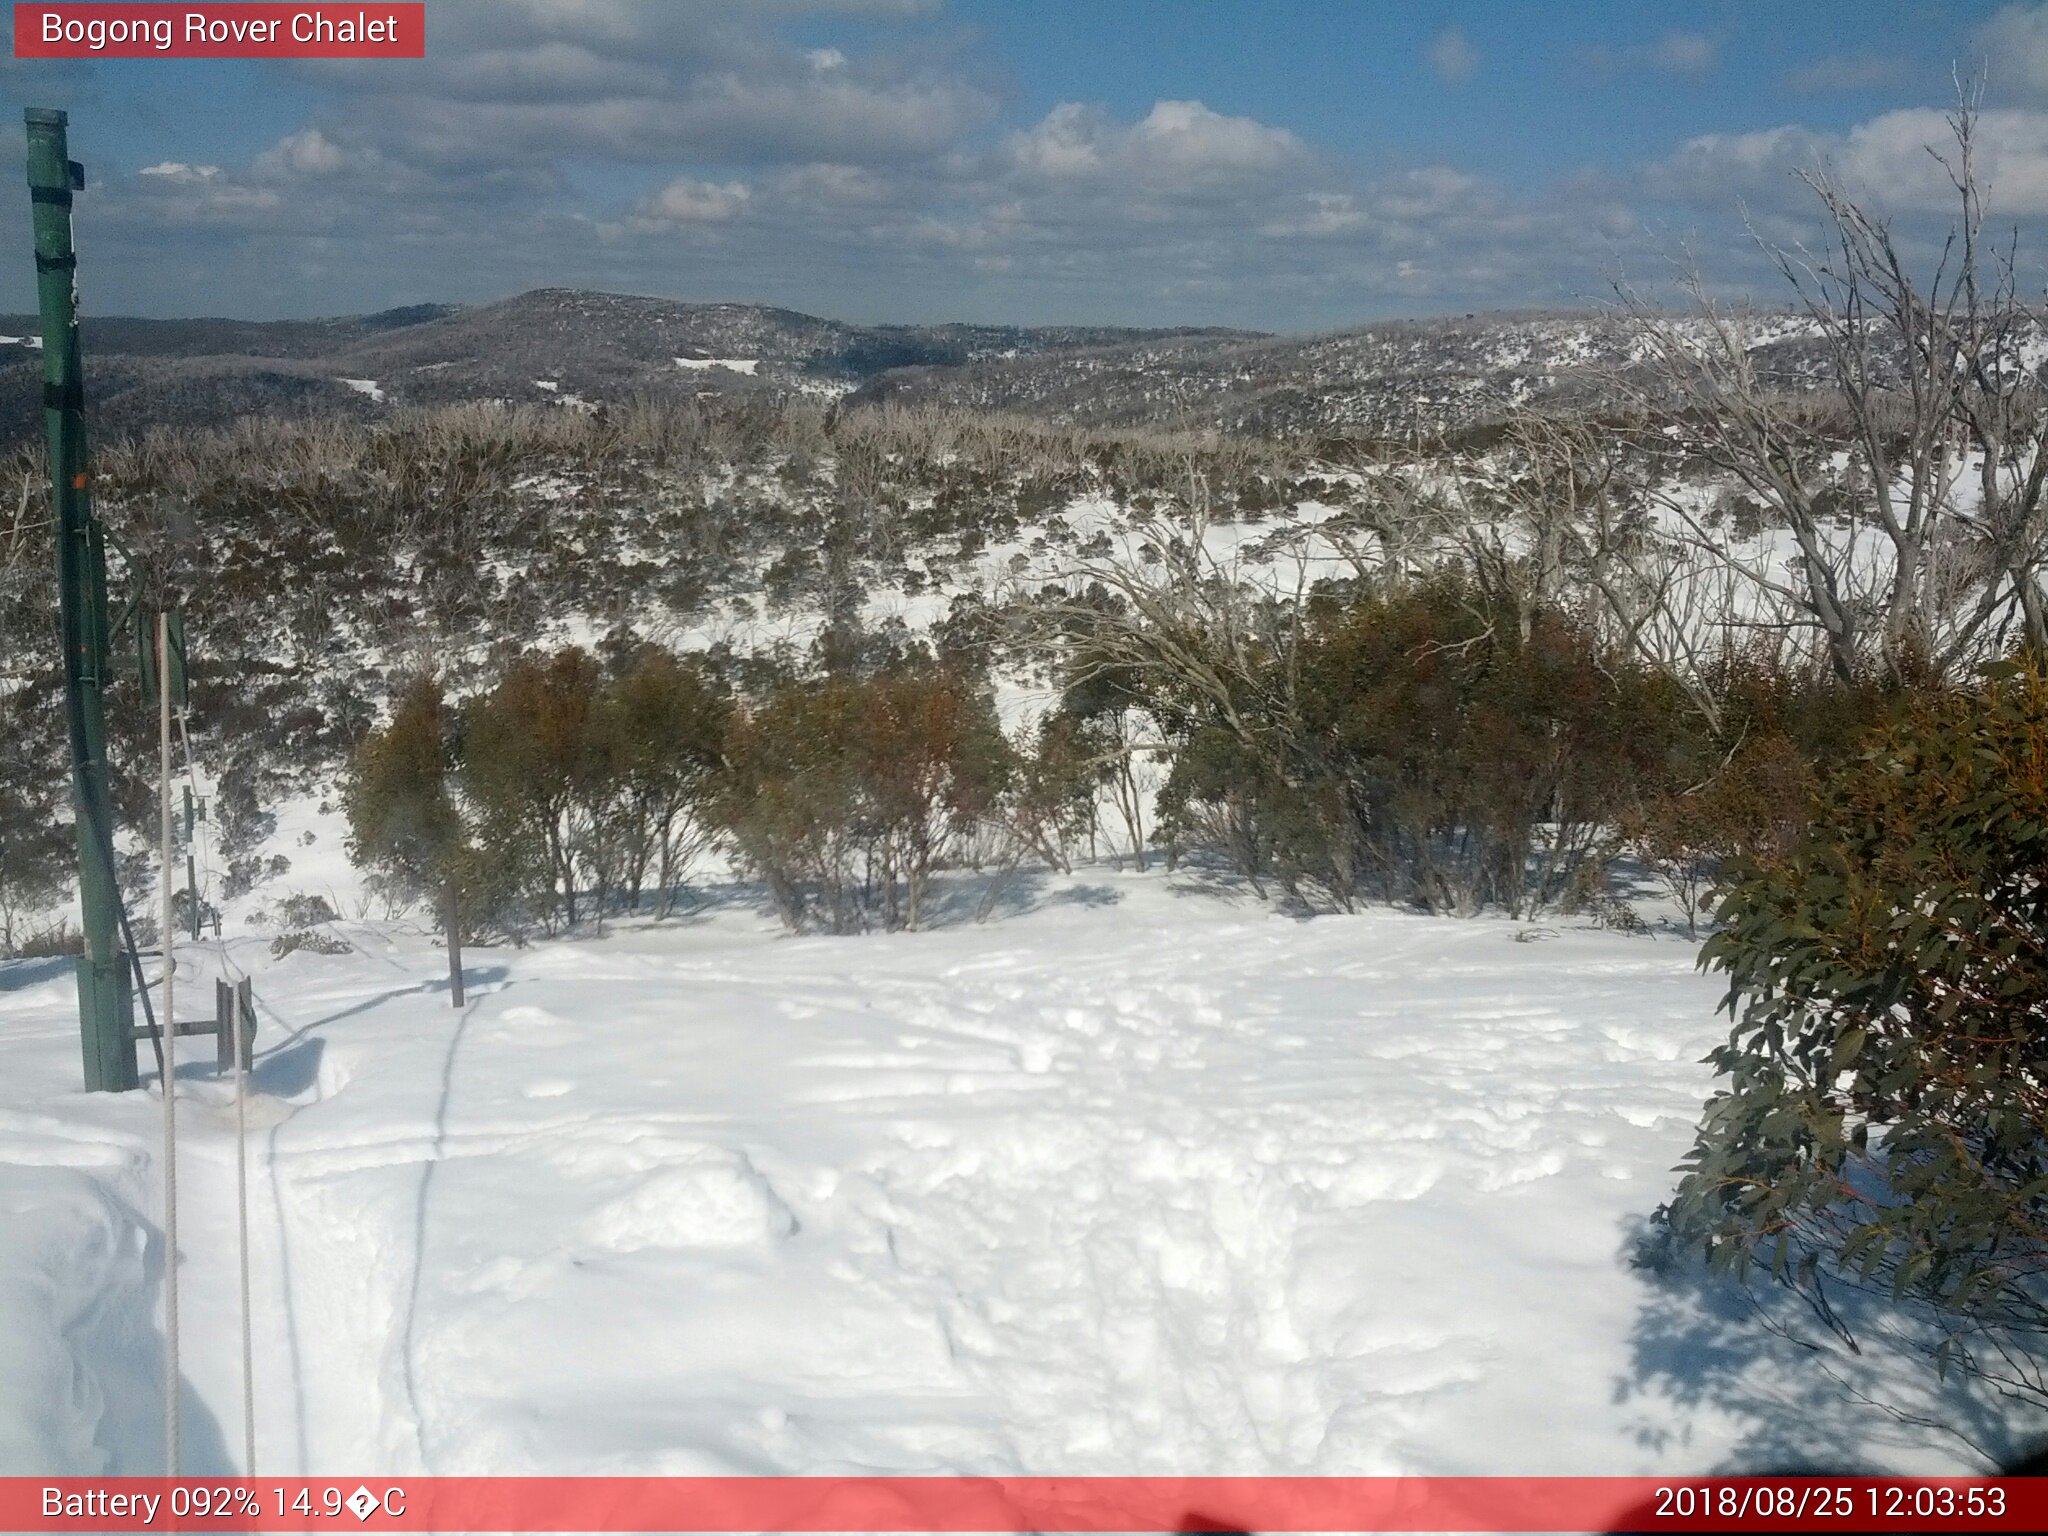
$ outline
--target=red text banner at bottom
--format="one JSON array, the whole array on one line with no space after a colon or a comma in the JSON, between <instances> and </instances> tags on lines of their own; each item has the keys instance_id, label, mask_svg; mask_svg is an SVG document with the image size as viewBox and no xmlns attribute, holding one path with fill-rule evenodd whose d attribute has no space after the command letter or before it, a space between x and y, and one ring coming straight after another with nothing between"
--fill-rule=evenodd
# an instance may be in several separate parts
<instances>
[{"instance_id":1,"label":"red text banner at bottom","mask_svg":"<svg viewBox=\"0 0 2048 1536\"><path fill-rule=\"evenodd\" d=\"M2048 1529L2048 1480L1837 1478L1371 1478L943 1477L419 1478L362 1476L312 1479L0 1478L0 1531L387 1532L1138 1532L2035 1531Z\"/></svg>"}]
</instances>

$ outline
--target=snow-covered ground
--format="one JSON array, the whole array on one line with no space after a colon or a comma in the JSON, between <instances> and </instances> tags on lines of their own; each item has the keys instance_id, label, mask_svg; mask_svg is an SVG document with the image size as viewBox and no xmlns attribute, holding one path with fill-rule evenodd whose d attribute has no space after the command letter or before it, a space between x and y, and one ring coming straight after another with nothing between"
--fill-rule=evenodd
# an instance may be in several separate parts
<instances>
[{"instance_id":1,"label":"snow-covered ground","mask_svg":"<svg viewBox=\"0 0 2048 1536\"><path fill-rule=\"evenodd\" d=\"M1621 1473L1814 1463L1931 1471L1974 1466L1961 1444L1848 1402L1832 1382L1696 1275L1634 1267L1636 1223L1664 1196L1706 1087L1717 987L1677 939L1374 912L1298 922L1203 878L1094 870L1017 877L986 924L973 921L977 887L947 884L934 931L840 939L783 937L742 891L668 921L469 955L470 1005L449 1008L443 954L410 925L339 923L353 954L272 958L256 933L187 957L197 996L222 963L252 972L262 1020L251 1122L259 1464L265 1472ZM27 960L0 971L0 1472L154 1471L160 1466L158 1098L79 1093L69 963ZM180 1090L186 1471L231 1471L239 1438L230 1109L203 1039ZM1872 1354L1851 1363L1862 1389L2006 1447L2018 1429L1915 1365Z\"/></svg>"}]
</instances>

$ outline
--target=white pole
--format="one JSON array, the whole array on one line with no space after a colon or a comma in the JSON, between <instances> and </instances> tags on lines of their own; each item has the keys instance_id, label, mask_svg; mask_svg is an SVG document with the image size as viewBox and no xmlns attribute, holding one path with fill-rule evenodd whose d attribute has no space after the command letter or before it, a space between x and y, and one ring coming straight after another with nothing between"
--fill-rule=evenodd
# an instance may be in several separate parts
<instances>
[{"instance_id":1,"label":"white pole","mask_svg":"<svg viewBox=\"0 0 2048 1536\"><path fill-rule=\"evenodd\" d=\"M251 1301L246 1149L246 1108L247 1076L244 1058L244 1023L241 1010L241 992L237 989L231 1013L236 1067L237 1167L238 1226L243 1366L243 1410L245 1450L244 1476L256 1475L254 1415L253 1364L253 1318Z\"/></svg>"},{"instance_id":2,"label":"white pole","mask_svg":"<svg viewBox=\"0 0 2048 1536\"><path fill-rule=\"evenodd\" d=\"M253 1353L253 1320L247 1186L247 1126L246 1117L248 1078L240 988L235 988L230 1014L235 1066L237 1220L242 1344L243 1423L245 1455L244 1476L256 1474ZM188 709L179 712L177 721L189 785L196 794L198 783L195 758L190 738ZM190 893L195 929L200 908L199 886L194 882ZM223 975L232 968L223 943L219 947ZM206 860L209 883L212 877L210 851ZM187 827L196 841L196 830Z\"/></svg>"},{"instance_id":3,"label":"white pole","mask_svg":"<svg viewBox=\"0 0 2048 1536\"><path fill-rule=\"evenodd\" d=\"M163 1050L164 1204L166 1356L165 1419L167 1476L178 1476L180 1444L179 1423L180 1375L175 1105L176 1041L174 998L173 816L170 784L171 762L171 683L168 641L168 612L157 614L157 681L160 709L161 899L160 948L163 971L163 1006L159 1021Z\"/></svg>"}]
</instances>

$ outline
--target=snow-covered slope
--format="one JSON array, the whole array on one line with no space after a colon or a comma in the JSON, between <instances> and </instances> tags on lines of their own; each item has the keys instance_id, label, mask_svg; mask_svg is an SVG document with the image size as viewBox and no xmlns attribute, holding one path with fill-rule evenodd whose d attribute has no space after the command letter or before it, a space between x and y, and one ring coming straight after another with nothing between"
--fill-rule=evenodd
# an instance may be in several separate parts
<instances>
[{"instance_id":1,"label":"snow-covered slope","mask_svg":"<svg viewBox=\"0 0 2048 1536\"><path fill-rule=\"evenodd\" d=\"M986 925L971 920L981 889L956 880L936 931L838 940L781 937L742 890L671 922L470 955L471 1005L448 1008L443 955L404 925L340 924L353 954L271 959L257 937L187 958L193 985L222 963L253 970L262 1017L252 1153L260 1465L265 1471L1618 1473L1812 1461L1934 1471L1970 1465L1961 1446L1846 1402L1800 1350L1780 1355L1742 1309L1692 1276L1634 1267L1639 1219L1663 1197L1706 1087L1716 988L1677 940L1374 913L1297 922L1198 877L1020 875ZM77 1093L71 977L49 961L0 968L0 1472L156 1470L156 1098ZM233 1299L231 1118L209 1065L185 1081L181 1171L189 1472L228 1470L239 1417ZM2012 1426L1915 1366L1871 1355L1850 1363L1860 1386L2004 1446Z\"/></svg>"}]
</instances>

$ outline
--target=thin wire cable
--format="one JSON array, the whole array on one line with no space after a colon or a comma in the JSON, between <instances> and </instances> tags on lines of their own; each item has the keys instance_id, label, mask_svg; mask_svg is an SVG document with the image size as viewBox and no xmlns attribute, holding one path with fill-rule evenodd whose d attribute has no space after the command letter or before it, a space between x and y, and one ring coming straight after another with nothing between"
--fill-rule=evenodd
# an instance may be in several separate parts
<instances>
[{"instance_id":1,"label":"thin wire cable","mask_svg":"<svg viewBox=\"0 0 2048 1536\"><path fill-rule=\"evenodd\" d=\"M161 928L163 1007L161 1034L163 1044L164 1208L166 1341L165 1420L167 1476L177 1477L180 1459L179 1404L181 1379L178 1292L178 1239L176 1185L176 1117L175 922L172 867L173 821L171 794L171 683L167 611L158 611L156 629L160 762Z\"/></svg>"},{"instance_id":2,"label":"thin wire cable","mask_svg":"<svg viewBox=\"0 0 2048 1536\"><path fill-rule=\"evenodd\" d=\"M236 1069L236 1161L238 1244L242 1345L245 1476L256 1475L253 1367L253 1330L251 1296L247 1165L246 1068L241 993L235 991L231 1011Z\"/></svg>"}]
</instances>

